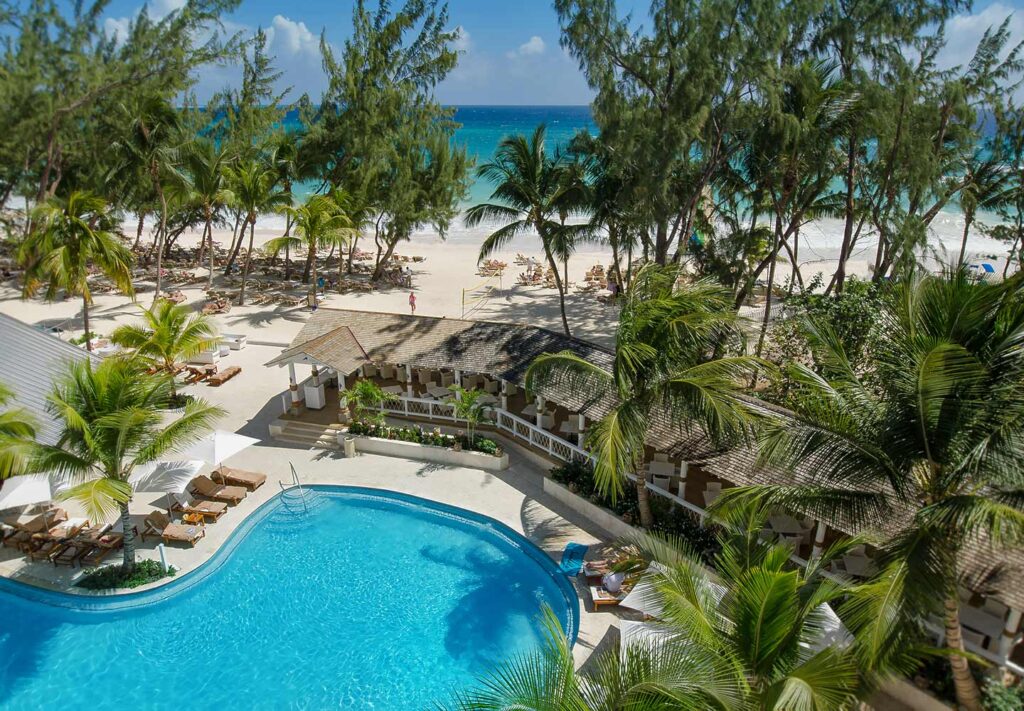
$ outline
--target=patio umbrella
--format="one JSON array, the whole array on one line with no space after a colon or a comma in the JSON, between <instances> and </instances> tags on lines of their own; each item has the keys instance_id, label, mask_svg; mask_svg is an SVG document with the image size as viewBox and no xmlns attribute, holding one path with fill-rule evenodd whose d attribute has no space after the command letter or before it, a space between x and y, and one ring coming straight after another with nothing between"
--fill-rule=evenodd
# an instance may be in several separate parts
<instances>
[{"instance_id":1,"label":"patio umbrella","mask_svg":"<svg viewBox=\"0 0 1024 711\"><path fill-rule=\"evenodd\" d=\"M652 624L626 620L620 620L620 658L626 660L626 648L632 645L645 647L653 651L661 647L669 641L672 637L671 633L656 627Z\"/></svg>"},{"instance_id":2,"label":"patio umbrella","mask_svg":"<svg viewBox=\"0 0 1024 711\"><path fill-rule=\"evenodd\" d=\"M218 466L227 458L259 442L261 440L221 430L217 430L188 448L182 454L183 459L196 459Z\"/></svg>"},{"instance_id":3,"label":"patio umbrella","mask_svg":"<svg viewBox=\"0 0 1024 711\"><path fill-rule=\"evenodd\" d=\"M649 617L660 618L663 612L660 593L656 590L656 578L659 574L663 574L666 570L659 564L654 562L640 578L632 589L620 603L620 607L626 607L641 612ZM719 584L709 581L710 591L716 601L720 602L725 593L725 588Z\"/></svg>"},{"instance_id":4,"label":"patio umbrella","mask_svg":"<svg viewBox=\"0 0 1024 711\"><path fill-rule=\"evenodd\" d=\"M0 492L0 510L51 501L55 492L48 474L30 474L12 477L4 480Z\"/></svg>"},{"instance_id":5,"label":"patio umbrella","mask_svg":"<svg viewBox=\"0 0 1024 711\"><path fill-rule=\"evenodd\" d=\"M185 493L189 484L195 477L204 465L204 461L194 460L155 462L136 468L130 476L128 480L135 491L164 493L168 494L168 511L172 505L171 495Z\"/></svg>"}]
</instances>

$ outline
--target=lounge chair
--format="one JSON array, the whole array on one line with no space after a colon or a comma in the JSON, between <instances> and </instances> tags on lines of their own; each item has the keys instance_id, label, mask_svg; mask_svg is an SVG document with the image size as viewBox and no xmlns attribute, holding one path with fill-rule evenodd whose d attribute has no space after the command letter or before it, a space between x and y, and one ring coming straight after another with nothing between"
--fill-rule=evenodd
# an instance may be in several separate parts
<instances>
[{"instance_id":1,"label":"lounge chair","mask_svg":"<svg viewBox=\"0 0 1024 711\"><path fill-rule=\"evenodd\" d=\"M237 366L231 366L211 376L207 380L208 384L212 386L220 386L241 372L241 368Z\"/></svg>"},{"instance_id":2,"label":"lounge chair","mask_svg":"<svg viewBox=\"0 0 1024 711\"><path fill-rule=\"evenodd\" d=\"M590 586L590 592L595 610L601 607L609 607L619 605L626 595L626 593L621 591L618 593L612 593L608 591L602 586Z\"/></svg>"},{"instance_id":3,"label":"lounge chair","mask_svg":"<svg viewBox=\"0 0 1024 711\"><path fill-rule=\"evenodd\" d=\"M196 525L185 525L172 522L168 516L162 512L154 512L145 518L145 528L142 534L143 541L147 535L158 535L165 543L180 542L187 543L192 546L200 539L205 536L205 528L202 524Z\"/></svg>"},{"instance_id":4,"label":"lounge chair","mask_svg":"<svg viewBox=\"0 0 1024 711\"><path fill-rule=\"evenodd\" d=\"M86 553L79 558L79 564L81 567L92 566L90 567L98 566L108 555L124 546L124 537L122 533L116 532L111 532L100 537L90 548Z\"/></svg>"},{"instance_id":5,"label":"lounge chair","mask_svg":"<svg viewBox=\"0 0 1024 711\"><path fill-rule=\"evenodd\" d=\"M50 557L50 561L56 566L66 565L72 568L80 557L89 552L98 541L112 529L112 524L108 523L101 526L94 526L80 532L74 539L67 541Z\"/></svg>"},{"instance_id":6,"label":"lounge chair","mask_svg":"<svg viewBox=\"0 0 1024 711\"><path fill-rule=\"evenodd\" d=\"M222 465L212 473L212 479L216 482L222 484L235 485L244 487L250 491L254 491L265 483L267 478L265 474L243 470L230 468Z\"/></svg>"},{"instance_id":7,"label":"lounge chair","mask_svg":"<svg viewBox=\"0 0 1024 711\"><path fill-rule=\"evenodd\" d=\"M217 501L224 501L233 504L237 504L246 497L247 491L244 487L239 486L221 485L216 483L208 477L204 476L197 476L191 483L193 488L192 492L194 496L200 497Z\"/></svg>"},{"instance_id":8,"label":"lounge chair","mask_svg":"<svg viewBox=\"0 0 1024 711\"><path fill-rule=\"evenodd\" d=\"M172 511L183 514L193 514L202 516L204 520L211 519L215 522L227 511L227 504L222 502L197 500L187 501L182 501L178 500L172 507Z\"/></svg>"}]
</instances>

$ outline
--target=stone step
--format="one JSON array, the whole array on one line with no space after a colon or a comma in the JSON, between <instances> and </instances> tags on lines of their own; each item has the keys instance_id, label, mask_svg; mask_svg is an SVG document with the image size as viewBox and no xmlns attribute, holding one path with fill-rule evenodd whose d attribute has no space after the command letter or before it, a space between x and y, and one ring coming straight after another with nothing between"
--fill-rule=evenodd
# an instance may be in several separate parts
<instances>
[{"instance_id":1,"label":"stone step","mask_svg":"<svg viewBox=\"0 0 1024 711\"><path fill-rule=\"evenodd\" d=\"M340 449L336 438L326 437L316 438L318 437L307 437L283 433L283 434L273 438L277 441L314 448L331 449L335 450Z\"/></svg>"},{"instance_id":2,"label":"stone step","mask_svg":"<svg viewBox=\"0 0 1024 711\"><path fill-rule=\"evenodd\" d=\"M298 421L289 420L285 420L285 429L290 430L308 432L320 432L329 431L336 432L344 428L344 424L334 423L328 425Z\"/></svg>"}]
</instances>

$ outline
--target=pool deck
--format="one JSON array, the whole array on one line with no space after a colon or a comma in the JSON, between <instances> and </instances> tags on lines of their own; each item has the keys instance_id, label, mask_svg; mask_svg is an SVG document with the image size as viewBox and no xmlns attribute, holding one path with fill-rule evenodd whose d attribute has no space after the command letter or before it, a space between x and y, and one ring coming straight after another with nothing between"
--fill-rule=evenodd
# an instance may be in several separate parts
<instances>
[{"instance_id":1,"label":"pool deck","mask_svg":"<svg viewBox=\"0 0 1024 711\"><path fill-rule=\"evenodd\" d=\"M248 515L281 491L279 483L291 484L290 464L294 466L302 483L348 485L392 490L452 505L494 518L525 536L557 561L569 541L591 545L591 559L609 539L608 535L546 495L542 488L543 474L551 466L538 456L516 446L507 446L512 466L506 471L492 472L365 454L347 460L341 452L293 446L269 439L267 426L280 414L279 394L287 385L286 371L262 366L281 350L277 347L252 345L231 355L224 363L243 367L243 373L220 388L193 386L185 391L228 409L218 428L259 438L263 441L226 461L231 466L266 473L268 481L218 520L206 526L206 535L193 549L183 545L165 546L167 562L185 573L209 559ZM580 604L580 629L574 652L578 666L598 647L617 643L618 618L640 619L626 610L593 612L586 587L574 581ZM11 549L0 547L0 575L45 588L74 592L70 585L82 573L81 569L57 568L47 562L31 562ZM164 495L141 493L132 501L133 518L141 532L146 514L163 507ZM138 558L158 559L157 539L148 536L145 542L137 538ZM107 561L116 562L118 554L112 554Z\"/></svg>"}]
</instances>

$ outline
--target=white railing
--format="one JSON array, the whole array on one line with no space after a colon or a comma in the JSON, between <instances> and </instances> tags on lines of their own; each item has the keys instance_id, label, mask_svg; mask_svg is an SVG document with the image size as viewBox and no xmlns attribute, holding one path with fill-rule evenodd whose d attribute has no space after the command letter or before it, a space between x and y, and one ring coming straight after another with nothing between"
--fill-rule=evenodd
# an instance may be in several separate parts
<instances>
[{"instance_id":1,"label":"white railing","mask_svg":"<svg viewBox=\"0 0 1024 711\"><path fill-rule=\"evenodd\" d=\"M512 440L530 445L547 453L551 458L566 462L594 460L594 456L582 448L567 441L506 410L494 409L494 424L498 430L509 435ZM458 422L453 407L450 403L424 398L410 398L404 397L386 404L380 409L390 414ZM707 514L705 509L671 492L652 483L647 483L647 490L672 502L697 516L700 523L704 524ZM1019 676L1024 676L1024 669L998 654L964 640L966 648L970 651L1000 666L1005 666ZM809 562L795 553L789 557L794 563L805 568ZM842 581L842 577L830 571L821 571L824 576ZM943 633L941 626L928 626L941 637Z\"/></svg>"}]
</instances>

